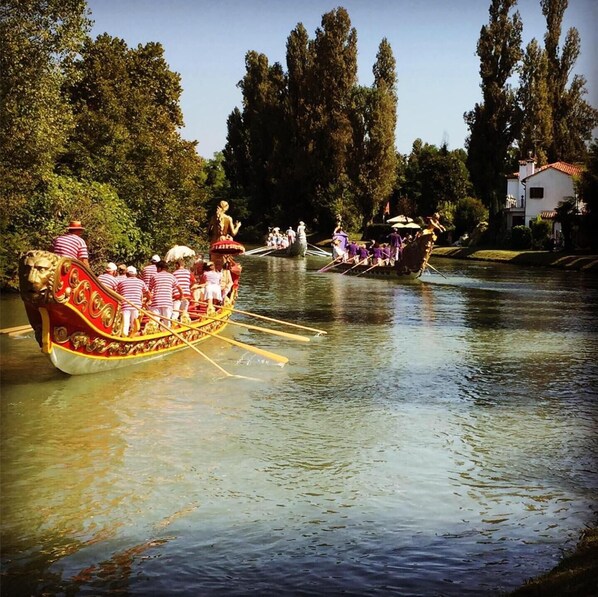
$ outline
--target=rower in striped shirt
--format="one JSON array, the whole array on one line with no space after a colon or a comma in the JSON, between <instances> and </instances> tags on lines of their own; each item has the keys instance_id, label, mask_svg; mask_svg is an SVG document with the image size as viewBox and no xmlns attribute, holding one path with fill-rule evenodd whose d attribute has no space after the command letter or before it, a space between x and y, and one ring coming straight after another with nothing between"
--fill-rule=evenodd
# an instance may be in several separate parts
<instances>
[{"instance_id":1,"label":"rower in striped shirt","mask_svg":"<svg viewBox=\"0 0 598 597\"><path fill-rule=\"evenodd\" d=\"M80 221L72 220L68 226L67 233L58 237L54 240L52 250L55 254L80 260L89 267L88 252L87 246L85 240L80 236L85 229Z\"/></svg>"},{"instance_id":2,"label":"rower in striped shirt","mask_svg":"<svg viewBox=\"0 0 598 597\"><path fill-rule=\"evenodd\" d=\"M174 314L172 318L176 320L183 317L188 311L188 308L191 297L191 287L195 282L195 278L191 271L185 267L185 263L183 259L177 261L177 269L174 270L173 274L175 277L183 292L181 297L174 300L173 307Z\"/></svg>"},{"instance_id":3,"label":"rower in striped shirt","mask_svg":"<svg viewBox=\"0 0 598 597\"><path fill-rule=\"evenodd\" d=\"M128 266L126 270L126 274L125 278L118 282L117 291L124 299L121 305L121 311L123 315L123 336L129 336L130 330L134 335L139 329L139 310L142 306L144 298L151 301L151 295L147 286L144 281L137 277L137 269L133 266Z\"/></svg>"},{"instance_id":4,"label":"rower in striped shirt","mask_svg":"<svg viewBox=\"0 0 598 597\"><path fill-rule=\"evenodd\" d=\"M168 271L168 264L162 260L156 264L157 272L150 281L149 288L152 295L150 310L155 313L160 315L163 323L169 328L172 319L174 296L176 294L183 296L183 290L174 275Z\"/></svg>"},{"instance_id":5,"label":"rower in striped shirt","mask_svg":"<svg viewBox=\"0 0 598 597\"><path fill-rule=\"evenodd\" d=\"M151 280L156 273L157 269L156 265L160 260L160 256L156 254L152 256L150 264L144 267L142 271L141 276L144 282L149 286Z\"/></svg>"},{"instance_id":6,"label":"rower in striped shirt","mask_svg":"<svg viewBox=\"0 0 598 597\"><path fill-rule=\"evenodd\" d=\"M98 279L103 285L112 290L116 290L117 285L118 281L115 275L117 270L116 263L111 262L106 265L104 273L100 274L98 277Z\"/></svg>"}]
</instances>

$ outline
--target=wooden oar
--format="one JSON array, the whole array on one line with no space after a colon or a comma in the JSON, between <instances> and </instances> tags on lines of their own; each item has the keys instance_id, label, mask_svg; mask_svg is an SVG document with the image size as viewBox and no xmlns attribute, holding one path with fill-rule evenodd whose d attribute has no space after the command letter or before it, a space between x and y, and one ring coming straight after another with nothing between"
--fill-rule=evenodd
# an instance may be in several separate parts
<instances>
[{"instance_id":1,"label":"wooden oar","mask_svg":"<svg viewBox=\"0 0 598 597\"><path fill-rule=\"evenodd\" d=\"M263 315L245 311L238 309L234 308L230 311L237 313L283 325L297 328L315 332L318 334L327 334L326 331L290 322L269 317ZM190 301L194 303L206 305L209 304L205 301Z\"/></svg>"},{"instance_id":2,"label":"wooden oar","mask_svg":"<svg viewBox=\"0 0 598 597\"><path fill-rule=\"evenodd\" d=\"M242 327L253 330L259 331L270 334L279 336L293 340L304 342L310 342L310 338L306 336L299 335L271 329L244 323L233 321L229 319L228 322L229 325L234 325ZM207 314L202 314L202 317L213 320L217 320L218 318L208 316Z\"/></svg>"},{"instance_id":3,"label":"wooden oar","mask_svg":"<svg viewBox=\"0 0 598 597\"><path fill-rule=\"evenodd\" d=\"M270 248L266 246L262 246L245 252L244 255L252 255L268 249Z\"/></svg>"},{"instance_id":4,"label":"wooden oar","mask_svg":"<svg viewBox=\"0 0 598 597\"><path fill-rule=\"evenodd\" d=\"M329 256L330 254L319 247L310 243L308 243L308 247L312 247L315 251L317 251L319 255L325 256Z\"/></svg>"},{"instance_id":5,"label":"wooden oar","mask_svg":"<svg viewBox=\"0 0 598 597\"><path fill-rule=\"evenodd\" d=\"M164 319L172 323L184 326L188 328L197 330L204 334L217 338L232 345L234 345L264 357L282 364L288 363L288 358L284 356L234 340L222 336L216 333L213 333L203 329L171 319L162 317L152 312L141 309L138 309L156 321L160 319L159 324L190 345L194 346L188 342L160 320Z\"/></svg>"},{"instance_id":6,"label":"wooden oar","mask_svg":"<svg viewBox=\"0 0 598 597\"><path fill-rule=\"evenodd\" d=\"M448 277L443 274L438 270L430 264L428 263L425 265L430 268L434 271L439 274L446 279L448 279Z\"/></svg>"},{"instance_id":7,"label":"wooden oar","mask_svg":"<svg viewBox=\"0 0 598 597\"><path fill-rule=\"evenodd\" d=\"M6 334L10 335L10 334L22 332L27 331L32 329L32 327L28 324L24 325L22 325L9 328L5 328L0 330L0 334Z\"/></svg>"},{"instance_id":8,"label":"wooden oar","mask_svg":"<svg viewBox=\"0 0 598 597\"><path fill-rule=\"evenodd\" d=\"M361 265L368 260L368 257L360 261L359 262L350 268L341 273L341 275L343 275L352 270L356 267L360 265Z\"/></svg>"},{"instance_id":9,"label":"wooden oar","mask_svg":"<svg viewBox=\"0 0 598 597\"><path fill-rule=\"evenodd\" d=\"M261 348L240 342L231 338L226 338L219 334L215 334L201 328L196 328L191 325L165 317L161 318L194 330L197 329L203 334L217 338L234 346L237 346L244 349L281 364L285 365L289 362L288 358L274 352ZM176 335L174 331L166 325L160 322L161 325ZM160 316L153 313L151 315L155 321L155 318Z\"/></svg>"},{"instance_id":10,"label":"wooden oar","mask_svg":"<svg viewBox=\"0 0 598 597\"><path fill-rule=\"evenodd\" d=\"M341 257L337 257L331 262L319 270L318 269L318 273L322 273L325 272L334 267L338 264L343 263Z\"/></svg>"},{"instance_id":11,"label":"wooden oar","mask_svg":"<svg viewBox=\"0 0 598 597\"><path fill-rule=\"evenodd\" d=\"M193 349L229 376L233 376L216 363L191 343L182 336L163 323L161 319L165 319L170 322L182 325L190 329L197 329L202 333L219 339L231 344L255 353L280 363L284 364L288 363L288 358L277 354L221 336L203 329L196 328L190 325L182 323L178 321L167 318L162 318L155 313L148 311L137 306L133 303L125 298L121 297L124 301L149 317ZM234 375L236 377L254 380L256 379L245 376Z\"/></svg>"},{"instance_id":12,"label":"wooden oar","mask_svg":"<svg viewBox=\"0 0 598 597\"><path fill-rule=\"evenodd\" d=\"M359 273L356 277L358 277L368 272L379 265L378 263L377 263L372 266L364 271Z\"/></svg>"},{"instance_id":13,"label":"wooden oar","mask_svg":"<svg viewBox=\"0 0 598 597\"><path fill-rule=\"evenodd\" d=\"M161 321L159 317L152 313L139 308L139 311L144 313L159 324L176 337L187 345L201 356L212 364L228 377L239 377L244 378L244 376L238 376L230 373L223 368L221 366L178 333L173 330Z\"/></svg>"}]
</instances>

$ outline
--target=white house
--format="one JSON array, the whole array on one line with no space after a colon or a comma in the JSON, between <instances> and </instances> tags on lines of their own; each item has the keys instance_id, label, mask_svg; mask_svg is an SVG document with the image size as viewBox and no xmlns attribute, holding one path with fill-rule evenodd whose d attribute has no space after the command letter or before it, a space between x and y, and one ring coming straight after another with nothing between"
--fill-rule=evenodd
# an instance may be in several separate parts
<instances>
[{"instance_id":1,"label":"white house","mask_svg":"<svg viewBox=\"0 0 598 597\"><path fill-rule=\"evenodd\" d=\"M581 167L563 162L556 162L536 169L533 157L519 162L519 172L507 177L507 193L505 209L508 230L517 225L528 225L539 216L546 220L554 220L556 207L562 202L576 197L574 188L573 177L581 174ZM560 230L560 224L554 223L553 232Z\"/></svg>"}]
</instances>

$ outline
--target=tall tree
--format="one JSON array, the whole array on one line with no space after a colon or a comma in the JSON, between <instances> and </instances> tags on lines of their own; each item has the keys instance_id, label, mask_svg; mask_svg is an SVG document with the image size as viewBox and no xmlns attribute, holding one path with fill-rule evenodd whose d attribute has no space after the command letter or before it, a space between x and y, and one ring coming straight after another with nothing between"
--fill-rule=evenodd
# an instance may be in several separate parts
<instances>
[{"instance_id":1,"label":"tall tree","mask_svg":"<svg viewBox=\"0 0 598 597\"><path fill-rule=\"evenodd\" d=\"M0 248L0 277L11 277L17 254L28 246L32 232L28 202L41 185L48 184L52 178L57 158L63 150L73 121L70 107L62 95L61 89L70 73L69 65L79 50L89 28L85 0L3 0L0 4L0 234L2 241Z\"/></svg>"},{"instance_id":2,"label":"tall tree","mask_svg":"<svg viewBox=\"0 0 598 597\"><path fill-rule=\"evenodd\" d=\"M303 24L299 23L288 37L286 48L286 57L289 105L288 126L291 132L289 154L291 166L287 194L289 201L287 206L293 219L305 220L311 210L309 198L315 196L314 157L315 120L313 107L318 93L317 83L314 78L314 54L313 45Z\"/></svg>"},{"instance_id":3,"label":"tall tree","mask_svg":"<svg viewBox=\"0 0 598 597\"><path fill-rule=\"evenodd\" d=\"M395 146L396 110L397 106L395 61L390 45L384 38L379 47L376 61L373 67L374 83L371 90L361 89L356 92L353 112L354 136L352 160L354 164L352 168L356 200L360 212L362 229L372 222L373 217L383 208L390 199L395 185L397 174L397 157Z\"/></svg>"},{"instance_id":4,"label":"tall tree","mask_svg":"<svg viewBox=\"0 0 598 597\"><path fill-rule=\"evenodd\" d=\"M548 160L548 155L552 142L552 108L548 83L548 63L546 52L540 47L537 40L533 39L528 45L523 60L520 76L520 86L518 90L518 101L521 108L521 130L519 142L520 160L530 155L534 156L540 166L546 164Z\"/></svg>"},{"instance_id":5,"label":"tall tree","mask_svg":"<svg viewBox=\"0 0 598 597\"><path fill-rule=\"evenodd\" d=\"M61 161L61 168L77 177L111 184L135 215L137 225L145 236L145 251L160 250L178 240L180 245L191 242L204 217L206 194L202 184L202 162L196 151L196 143L182 140L178 131L183 123L179 102L181 93L180 76L170 70L164 58L162 45L151 42L131 50L123 40L103 34L95 40L88 39L75 66L78 76L67 90L74 110L76 127L69 141L69 149ZM188 232L181 231L180 221L189 221Z\"/></svg>"},{"instance_id":6,"label":"tall tree","mask_svg":"<svg viewBox=\"0 0 598 597\"><path fill-rule=\"evenodd\" d=\"M594 250L598 249L598 236L596 233L598 226L598 139L594 139L590 147L584 170L581 175L578 184L579 199L585 204L585 214L584 223L588 232L588 236L591 246Z\"/></svg>"},{"instance_id":7,"label":"tall tree","mask_svg":"<svg viewBox=\"0 0 598 597\"><path fill-rule=\"evenodd\" d=\"M69 64L80 49L89 27L85 0L4 0L0 6L0 94L1 108L0 131L0 178L3 192L30 192L42 178L53 171L56 159L62 150L72 123L71 110L60 91L67 77Z\"/></svg>"},{"instance_id":8,"label":"tall tree","mask_svg":"<svg viewBox=\"0 0 598 597\"><path fill-rule=\"evenodd\" d=\"M286 154L289 146L287 120L287 101L286 80L280 64L269 65L267 56L251 51L246 54L246 73L239 85L243 95L243 107L242 122L246 129L249 164L248 180L249 186L250 208L255 218L262 219L264 214L269 218L278 218L281 211L281 180L285 174Z\"/></svg>"},{"instance_id":9,"label":"tall tree","mask_svg":"<svg viewBox=\"0 0 598 597\"><path fill-rule=\"evenodd\" d=\"M480 68L482 96L482 103L476 105L474 109L464 116L470 132L467 142L468 157L467 164L476 193L490 211L491 217L498 212L504 192L504 176L506 169L509 149L517 134L518 111L515 94L508 82L522 57L521 42L522 23L518 12L509 15L517 0L492 0L489 11L489 23L482 27L477 47L477 53L480 58Z\"/></svg>"},{"instance_id":10,"label":"tall tree","mask_svg":"<svg viewBox=\"0 0 598 597\"><path fill-rule=\"evenodd\" d=\"M342 214L345 202L349 202L350 184L347 170L349 157L352 150L352 129L349 110L351 103L351 98L357 79L357 32L351 25L349 16L345 8L338 8L322 16L321 27L317 29L314 42L313 79L318 84L318 95L314 97L311 107L314 117L314 158L318 167L315 173L315 192L312 209L321 227L332 227L338 214Z\"/></svg>"},{"instance_id":11,"label":"tall tree","mask_svg":"<svg viewBox=\"0 0 598 597\"><path fill-rule=\"evenodd\" d=\"M574 65L580 53L580 38L577 29L569 28L561 52L559 45L563 17L569 0L541 0L540 4L547 24L547 31L545 35L545 49L548 62L548 84L552 114L552 142L548 151L548 158L550 162L561 160L571 162L583 160L587 153L587 142L591 140L592 132L598 124L598 111L584 100L586 80L582 75L574 75L568 87Z\"/></svg>"}]
</instances>

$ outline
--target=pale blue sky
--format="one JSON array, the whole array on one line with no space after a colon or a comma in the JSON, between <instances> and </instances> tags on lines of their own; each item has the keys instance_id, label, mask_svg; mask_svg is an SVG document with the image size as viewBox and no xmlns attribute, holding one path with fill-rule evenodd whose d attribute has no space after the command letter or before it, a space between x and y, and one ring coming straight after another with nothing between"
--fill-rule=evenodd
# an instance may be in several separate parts
<instances>
[{"instance_id":1,"label":"pale blue sky","mask_svg":"<svg viewBox=\"0 0 598 597\"><path fill-rule=\"evenodd\" d=\"M241 95L237 85L244 75L244 55L251 50L266 54L271 64L279 61L286 71L285 55L287 38L298 22L302 22L312 40L324 14L340 6L346 8L358 37L358 74L360 85L372 84L372 68L380 41L385 37L389 40L397 63L398 99L397 150L408 154L416 137L437 146L446 141L451 149L463 147L468 132L462 114L471 109L480 98L479 59L475 53L481 27L488 22L489 0L264 0L88 0L94 25L92 36L105 32L123 39L132 47L152 41L161 42L170 68L181 75L183 91L181 102L185 122L182 137L197 141L200 155L210 158L226 144L226 118L236 106L241 107ZM585 76L588 81L586 100L598 108L598 0L569 0L561 40L569 27L576 26L581 36L581 53L574 72ZM543 41L545 25L538 0L519 0L517 7L522 17L524 46L533 38Z\"/></svg>"}]
</instances>

